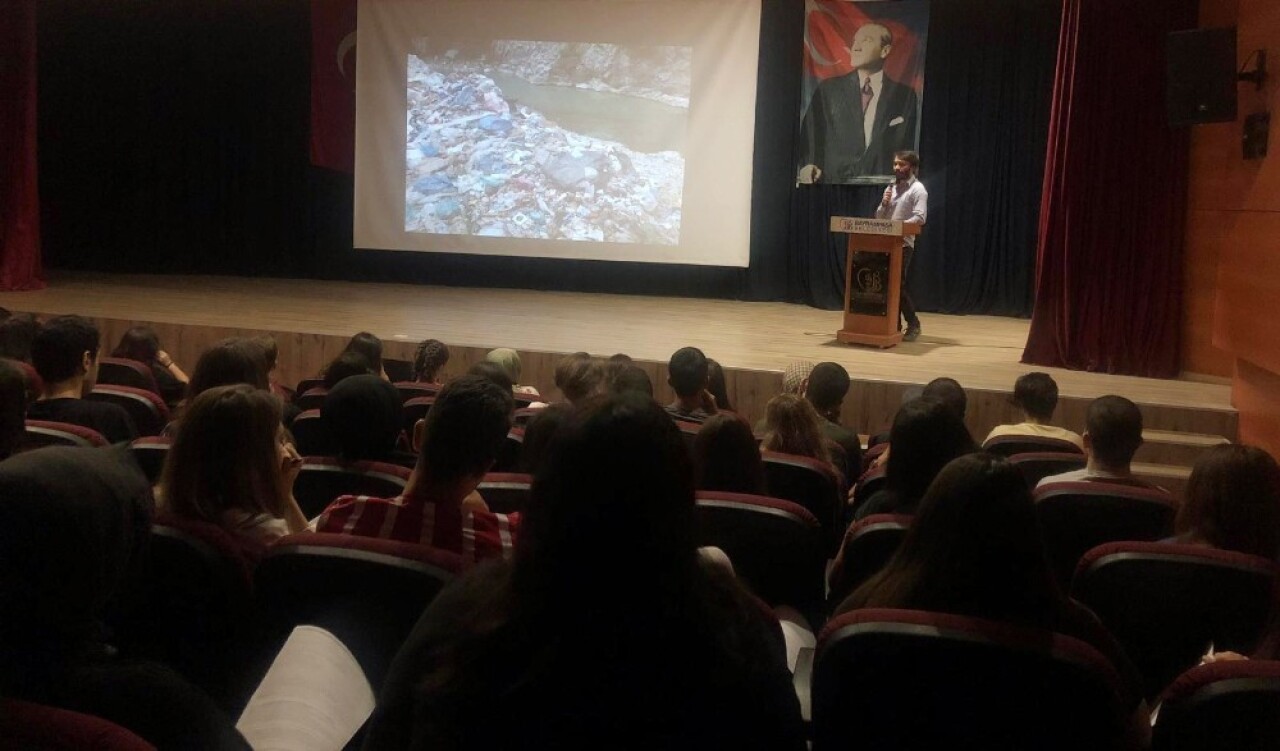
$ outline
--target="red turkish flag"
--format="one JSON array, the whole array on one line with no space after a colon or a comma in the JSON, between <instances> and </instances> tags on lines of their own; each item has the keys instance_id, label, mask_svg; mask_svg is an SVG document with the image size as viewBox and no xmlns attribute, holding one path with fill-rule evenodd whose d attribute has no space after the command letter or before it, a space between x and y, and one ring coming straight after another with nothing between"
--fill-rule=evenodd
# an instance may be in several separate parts
<instances>
[{"instance_id":1,"label":"red turkish flag","mask_svg":"<svg viewBox=\"0 0 1280 751\"><path fill-rule=\"evenodd\" d=\"M356 0L311 0L312 37L311 94L311 162L317 166L348 172L354 171L356 31L357 21Z\"/></svg>"}]
</instances>

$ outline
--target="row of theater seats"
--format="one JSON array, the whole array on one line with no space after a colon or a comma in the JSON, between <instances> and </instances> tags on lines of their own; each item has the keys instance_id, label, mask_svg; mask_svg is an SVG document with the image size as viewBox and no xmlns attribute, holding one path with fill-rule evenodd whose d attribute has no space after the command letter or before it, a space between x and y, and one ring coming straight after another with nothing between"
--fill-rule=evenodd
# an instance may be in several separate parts
<instances>
[{"instance_id":1,"label":"row of theater seats","mask_svg":"<svg viewBox=\"0 0 1280 751\"><path fill-rule=\"evenodd\" d=\"M463 566L457 556L417 545L348 535L302 534L280 539L253 568L219 527L163 518L157 520L134 615L115 624L126 650L170 663L235 711L294 625L322 625L348 644L374 686L378 684L421 609ZM938 733L928 747L961 737L982 748L1006 748L994 736L1039 739L1036 748L1104 748L1099 739L1114 731L1100 720L1115 717L1116 675L1106 659L1077 639L968 618L908 611L862 610L833 618L823 629L815 652L802 659L796 678L800 692L810 697L815 748L890 747L902 724L925 716ZM1240 717L1280 703L1280 669L1275 662L1246 662L1198 667L1179 677L1212 642L1219 649L1244 648L1262 627L1277 572L1271 561L1196 547L1146 543L1115 543L1092 550L1081 563L1071 593L1096 611L1143 672L1149 695L1165 701L1156 730L1159 748L1250 748L1254 745L1187 745L1188 738L1211 738L1205 722L1225 722L1223 733L1259 732L1271 720L1242 722ZM762 598L775 603L821 597L822 556L813 554L821 529L816 519L794 503L755 496L702 492L697 500L700 543L721 545Z\"/></svg>"}]
</instances>

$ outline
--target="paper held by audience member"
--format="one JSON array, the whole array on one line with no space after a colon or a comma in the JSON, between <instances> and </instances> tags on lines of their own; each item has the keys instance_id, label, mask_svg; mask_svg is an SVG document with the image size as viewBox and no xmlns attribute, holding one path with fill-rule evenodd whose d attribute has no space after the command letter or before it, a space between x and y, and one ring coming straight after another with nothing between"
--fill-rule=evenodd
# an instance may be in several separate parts
<instances>
[{"instance_id":1,"label":"paper held by audience member","mask_svg":"<svg viewBox=\"0 0 1280 751\"><path fill-rule=\"evenodd\" d=\"M358 663L347 647L329 632L317 627L304 625L295 628L254 693L236 726L256 751L318 751L342 749L373 711L375 704L374 692Z\"/></svg>"}]
</instances>

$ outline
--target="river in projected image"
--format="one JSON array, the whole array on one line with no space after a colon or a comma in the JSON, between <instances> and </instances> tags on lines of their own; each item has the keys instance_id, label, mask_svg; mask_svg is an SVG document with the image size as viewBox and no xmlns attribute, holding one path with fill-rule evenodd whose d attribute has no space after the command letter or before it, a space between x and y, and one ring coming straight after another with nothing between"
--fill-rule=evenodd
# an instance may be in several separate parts
<instances>
[{"instance_id":1,"label":"river in projected image","mask_svg":"<svg viewBox=\"0 0 1280 751\"><path fill-rule=\"evenodd\" d=\"M685 159L682 154L688 119L691 49L680 47L624 47L615 45L501 41L475 46L419 39L417 54L408 56L405 229L410 232L665 245L679 244Z\"/></svg>"}]
</instances>

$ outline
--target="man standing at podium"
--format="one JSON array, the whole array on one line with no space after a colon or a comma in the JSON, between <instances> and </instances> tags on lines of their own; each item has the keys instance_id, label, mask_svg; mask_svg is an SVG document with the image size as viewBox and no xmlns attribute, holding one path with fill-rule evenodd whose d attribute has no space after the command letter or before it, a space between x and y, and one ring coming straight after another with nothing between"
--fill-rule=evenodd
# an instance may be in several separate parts
<instances>
[{"instance_id":1,"label":"man standing at podium","mask_svg":"<svg viewBox=\"0 0 1280 751\"><path fill-rule=\"evenodd\" d=\"M899 151L894 153L893 168L895 182L886 188L882 200L875 213L876 219L888 219L922 225L926 224L928 195L924 186L916 177L919 166L919 155L913 151ZM907 327L902 341L915 341L921 333L920 322L907 289L908 273L914 250L916 236L904 236L901 280L900 311L906 322Z\"/></svg>"}]
</instances>

